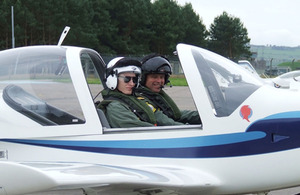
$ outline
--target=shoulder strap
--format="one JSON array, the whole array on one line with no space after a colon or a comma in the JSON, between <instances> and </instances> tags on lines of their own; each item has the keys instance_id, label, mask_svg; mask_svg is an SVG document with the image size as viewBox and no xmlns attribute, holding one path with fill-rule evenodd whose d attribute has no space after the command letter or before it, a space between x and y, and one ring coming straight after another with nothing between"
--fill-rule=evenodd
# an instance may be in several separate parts
<instances>
[{"instance_id":1,"label":"shoulder strap","mask_svg":"<svg viewBox=\"0 0 300 195\"><path fill-rule=\"evenodd\" d=\"M102 109L105 114L106 112L106 108L108 105L109 104L114 100L102 100L97 106L97 108L101 109L101 111Z\"/></svg>"},{"instance_id":2,"label":"shoulder strap","mask_svg":"<svg viewBox=\"0 0 300 195\"><path fill-rule=\"evenodd\" d=\"M169 117L175 120L179 120L181 117L181 112L175 102L162 90L158 93L153 92L147 88L145 87L141 87L136 89L136 92L140 94L141 96L145 96L146 97L165 114Z\"/></svg>"}]
</instances>

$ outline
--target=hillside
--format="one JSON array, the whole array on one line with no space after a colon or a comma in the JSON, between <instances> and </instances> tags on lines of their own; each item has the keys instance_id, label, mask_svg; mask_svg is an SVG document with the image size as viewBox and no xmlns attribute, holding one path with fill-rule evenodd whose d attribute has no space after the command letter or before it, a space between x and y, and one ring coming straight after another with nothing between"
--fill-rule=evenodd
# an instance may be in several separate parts
<instances>
[{"instance_id":1,"label":"hillside","mask_svg":"<svg viewBox=\"0 0 300 195\"><path fill-rule=\"evenodd\" d=\"M295 62L300 61L300 46L296 47L273 46L267 46L251 45L250 49L252 53L253 52L257 52L257 56L253 56L257 59L255 60L264 60L268 63L266 64L269 65L272 58L273 58L272 63L272 65L276 65L287 62L292 62L294 58L294 60Z\"/></svg>"}]
</instances>

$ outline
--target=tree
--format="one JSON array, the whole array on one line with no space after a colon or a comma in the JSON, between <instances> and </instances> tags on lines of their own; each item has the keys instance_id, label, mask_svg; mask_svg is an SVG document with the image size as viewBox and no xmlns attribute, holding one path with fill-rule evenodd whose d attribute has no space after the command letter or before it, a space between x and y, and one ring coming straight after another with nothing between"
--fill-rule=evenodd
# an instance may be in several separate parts
<instances>
[{"instance_id":1,"label":"tree","mask_svg":"<svg viewBox=\"0 0 300 195\"><path fill-rule=\"evenodd\" d=\"M10 0L3 0L1 1L0 2L0 41L0 48L8 48L12 46L11 39L11 11Z\"/></svg>"},{"instance_id":2,"label":"tree","mask_svg":"<svg viewBox=\"0 0 300 195\"><path fill-rule=\"evenodd\" d=\"M149 52L149 43L151 36L151 31L148 27L151 22L151 16L150 12L151 4L150 0L126 0L128 1L120 0L116 0L114 1L110 1L111 6L109 9L109 14L112 25L113 33L110 38L111 38L110 47L118 54L137 54L142 53Z\"/></svg>"},{"instance_id":3,"label":"tree","mask_svg":"<svg viewBox=\"0 0 300 195\"><path fill-rule=\"evenodd\" d=\"M152 29L155 34L151 42L151 51L163 54L171 54L175 50L175 46L182 37L184 37L184 32L182 28L181 30L179 25L181 21L180 19L181 15L180 16L181 11L179 6L176 1L172 0L156 0L153 4L152 25Z\"/></svg>"},{"instance_id":4,"label":"tree","mask_svg":"<svg viewBox=\"0 0 300 195\"><path fill-rule=\"evenodd\" d=\"M195 13L192 7L191 3L187 3L181 8L181 12L182 18L181 16L181 21L178 25L180 26L180 29L184 31L184 36L182 40L183 43L192 44L197 46L206 47L207 43L206 42L206 38L208 34L208 33L205 26L200 18L198 14Z\"/></svg>"},{"instance_id":5,"label":"tree","mask_svg":"<svg viewBox=\"0 0 300 195\"><path fill-rule=\"evenodd\" d=\"M134 54L143 54L155 52L163 54L172 54L177 44L181 42L205 47L206 30L200 18L194 11L190 3L183 6L179 6L176 0L117 0L113 1L107 0L45 0L41 1L31 0L0 0L0 9L0 50L12 47L11 36L12 32L11 21L11 6L14 6L14 23L15 45L17 47L33 45L56 45L61 33L65 26L70 26L72 29L64 41L63 45L75 45L85 47L92 48L102 53L107 53L123 55Z\"/></svg>"},{"instance_id":6,"label":"tree","mask_svg":"<svg viewBox=\"0 0 300 195\"><path fill-rule=\"evenodd\" d=\"M94 6L90 0L73 0L63 1L57 0L60 2L64 2L65 6L61 8L65 11L55 12L57 19L56 24L59 24L59 33L57 36L58 38L65 25L70 26L72 30L70 34L66 38L66 44L76 45L84 47L97 48L98 44L97 34L95 33L95 29L91 22L95 14L92 6ZM59 22L61 17L65 18L64 25ZM60 16L61 13L64 13L64 16Z\"/></svg>"},{"instance_id":7,"label":"tree","mask_svg":"<svg viewBox=\"0 0 300 195\"><path fill-rule=\"evenodd\" d=\"M205 26L199 16L199 15L194 12L193 8L191 3L186 3L181 9L182 15L181 19L182 21L179 25L181 26L180 29L184 30L184 36L182 42L184 43L191 44L203 47L206 47L207 44L205 40L208 34L208 33Z\"/></svg>"},{"instance_id":8,"label":"tree","mask_svg":"<svg viewBox=\"0 0 300 195\"><path fill-rule=\"evenodd\" d=\"M251 54L250 49L250 40L248 37L247 29L243 27L243 25L239 19L229 15L224 11L220 16L216 17L213 24L211 24L209 32L210 34L209 44L208 47L215 52L225 57L235 60L239 59L241 56L250 57Z\"/></svg>"},{"instance_id":9,"label":"tree","mask_svg":"<svg viewBox=\"0 0 300 195\"><path fill-rule=\"evenodd\" d=\"M112 10L112 1L111 3L106 0L91 0L92 4L93 14L94 12L91 22L94 32L96 35L97 39L96 43L98 44L95 46L97 47L93 48L102 53L112 53L114 54L115 52L113 48L114 36L115 35L117 31L117 27L113 24L112 19L110 15L110 11Z\"/></svg>"}]
</instances>

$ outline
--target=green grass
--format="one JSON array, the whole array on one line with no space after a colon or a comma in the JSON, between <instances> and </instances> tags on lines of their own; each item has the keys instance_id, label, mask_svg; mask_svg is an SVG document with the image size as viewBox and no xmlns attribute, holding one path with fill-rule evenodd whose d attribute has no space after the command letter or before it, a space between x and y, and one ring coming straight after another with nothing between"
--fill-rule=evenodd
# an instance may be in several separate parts
<instances>
[{"instance_id":1,"label":"green grass","mask_svg":"<svg viewBox=\"0 0 300 195\"><path fill-rule=\"evenodd\" d=\"M184 76L178 75L172 75L169 80L170 80L171 84L174 86L188 86L187 82Z\"/></svg>"},{"instance_id":2,"label":"green grass","mask_svg":"<svg viewBox=\"0 0 300 195\"><path fill-rule=\"evenodd\" d=\"M101 84L100 80L97 78L88 78L87 81L89 84Z\"/></svg>"},{"instance_id":3,"label":"green grass","mask_svg":"<svg viewBox=\"0 0 300 195\"><path fill-rule=\"evenodd\" d=\"M289 62L284 62L286 63L282 63L277 66L289 66L292 70L296 70L300 68L300 62L293 62L295 63Z\"/></svg>"}]
</instances>

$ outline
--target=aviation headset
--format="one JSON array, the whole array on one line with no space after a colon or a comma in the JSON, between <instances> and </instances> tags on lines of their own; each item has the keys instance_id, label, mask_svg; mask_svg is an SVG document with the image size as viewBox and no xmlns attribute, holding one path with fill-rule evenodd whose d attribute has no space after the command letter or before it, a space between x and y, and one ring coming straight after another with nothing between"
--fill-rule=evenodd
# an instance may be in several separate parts
<instances>
[{"instance_id":1,"label":"aviation headset","mask_svg":"<svg viewBox=\"0 0 300 195\"><path fill-rule=\"evenodd\" d=\"M107 64L105 76L106 78L106 86L111 90L112 90L116 89L118 82L118 76L120 73L127 72L132 72L138 75L138 80L137 84L139 83L141 71L141 63L137 60L132 59L130 58L122 57L118 57L113 59Z\"/></svg>"},{"instance_id":2,"label":"aviation headset","mask_svg":"<svg viewBox=\"0 0 300 195\"><path fill-rule=\"evenodd\" d=\"M156 54L151 54L147 56L142 60L142 70L141 85L145 85L146 81L146 78L148 74L165 74L165 84L170 83L169 78L172 73L172 69L171 65L169 61L166 57Z\"/></svg>"}]
</instances>

